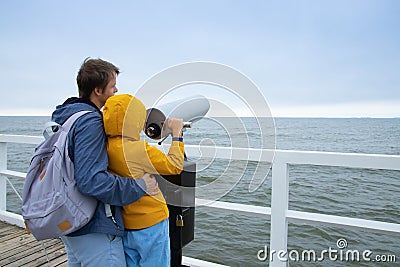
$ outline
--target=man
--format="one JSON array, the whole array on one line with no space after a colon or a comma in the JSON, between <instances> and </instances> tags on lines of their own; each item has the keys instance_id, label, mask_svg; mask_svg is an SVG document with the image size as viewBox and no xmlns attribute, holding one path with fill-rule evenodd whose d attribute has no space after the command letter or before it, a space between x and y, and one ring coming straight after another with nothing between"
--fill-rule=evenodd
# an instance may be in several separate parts
<instances>
[{"instance_id":1,"label":"man","mask_svg":"<svg viewBox=\"0 0 400 267\"><path fill-rule=\"evenodd\" d=\"M107 172L108 160L106 145L106 138L104 130L101 109L108 98L117 92L116 81L119 69L109 62L99 59L85 59L77 75L77 81L79 92L79 98L75 97L67 99L64 103L56 108L52 115L52 120L62 125L72 114L88 109L90 112L80 117L73 125L68 136L68 155L74 163L75 180L79 191L83 194L91 196L99 201L94 215L87 225L77 231L62 237L68 256L68 266L126 266L122 241L124 230L120 207L136 201L146 194L155 195L159 193L158 185L153 176L146 174L140 179L131 179L113 175Z\"/></svg>"}]
</instances>

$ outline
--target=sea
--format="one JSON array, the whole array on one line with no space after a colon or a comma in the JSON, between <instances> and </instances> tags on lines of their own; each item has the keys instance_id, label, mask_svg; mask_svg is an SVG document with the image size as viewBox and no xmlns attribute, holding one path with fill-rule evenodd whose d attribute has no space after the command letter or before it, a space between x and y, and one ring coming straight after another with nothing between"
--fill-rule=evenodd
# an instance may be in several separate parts
<instances>
[{"instance_id":1,"label":"sea","mask_svg":"<svg viewBox=\"0 0 400 267\"><path fill-rule=\"evenodd\" d=\"M287 150L316 151L400 155L400 118L276 118L265 121L252 118L208 118L197 122L184 132L185 143L199 145L234 146L248 148L267 148ZM400 224L400 171L302 165L289 165L289 209L299 211L310 212L395 223ZM377 233L361 229L353 229L316 224L294 223L288 224L288 251L281 258L289 258L290 266L400 266L400 234ZM190 257L232 266L268 266L270 223L268 216L244 214L204 207L196 207L195 220L195 239L183 249L183 254ZM210 184L221 178L230 189L219 196L211 186L207 192L210 199L218 196L218 200L267 207L271 206L271 172L268 163L209 158L203 158L197 155L187 155L189 161L197 162L196 184L201 186ZM7 134L40 136L45 122L49 121L49 117L4 117L0 118L0 134ZM8 169L26 172L35 145L8 144ZM7 190L7 209L20 214L21 201L10 185ZM261 184L255 191L249 190L249 186L255 175L261 174ZM21 194L23 181L16 179L10 179L17 192ZM360 258L344 255L349 251L360 254ZM202 198L207 198L207 193L203 193ZM339 247L339 243L347 245Z\"/></svg>"}]
</instances>

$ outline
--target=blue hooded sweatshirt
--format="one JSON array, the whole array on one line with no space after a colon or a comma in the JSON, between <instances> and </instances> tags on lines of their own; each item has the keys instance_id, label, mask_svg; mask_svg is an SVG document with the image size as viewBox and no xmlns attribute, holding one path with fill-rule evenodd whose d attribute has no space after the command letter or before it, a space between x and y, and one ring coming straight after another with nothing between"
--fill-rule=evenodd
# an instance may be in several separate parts
<instances>
[{"instance_id":1,"label":"blue hooded sweatshirt","mask_svg":"<svg viewBox=\"0 0 400 267\"><path fill-rule=\"evenodd\" d=\"M82 116L74 122L68 135L68 154L74 165L75 180L79 191L83 194L91 196L98 200L98 204L94 215L87 225L80 229L68 235L70 236L77 236L92 233L101 233L120 236L124 234L124 229L120 206L124 206L133 202L139 199L145 194L146 186L143 179L132 179L113 175L107 172L108 164L108 159L106 147L106 137L103 125L102 112L89 100L75 97L67 99L62 105L57 106L52 115L52 121L62 124L72 115L80 111L87 110L92 111ZM104 203L112 205L113 217L107 217Z\"/></svg>"}]
</instances>

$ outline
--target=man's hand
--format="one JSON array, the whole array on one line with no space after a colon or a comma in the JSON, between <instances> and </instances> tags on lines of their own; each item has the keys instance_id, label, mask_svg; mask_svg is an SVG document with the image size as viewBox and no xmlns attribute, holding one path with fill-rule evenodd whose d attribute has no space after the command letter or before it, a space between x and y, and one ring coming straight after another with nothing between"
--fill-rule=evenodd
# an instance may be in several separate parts
<instances>
[{"instance_id":1,"label":"man's hand","mask_svg":"<svg viewBox=\"0 0 400 267\"><path fill-rule=\"evenodd\" d=\"M158 184L154 176L150 174L146 173L145 173L143 177L144 182L145 180L146 188L146 193L151 196L157 195L160 191L158 185Z\"/></svg>"}]
</instances>

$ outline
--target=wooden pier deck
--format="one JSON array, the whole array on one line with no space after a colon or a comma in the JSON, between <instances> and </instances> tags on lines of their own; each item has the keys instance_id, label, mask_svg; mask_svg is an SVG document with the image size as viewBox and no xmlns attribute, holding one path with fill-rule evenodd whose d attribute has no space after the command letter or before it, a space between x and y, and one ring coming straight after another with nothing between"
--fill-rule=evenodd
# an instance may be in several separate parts
<instances>
[{"instance_id":1,"label":"wooden pier deck","mask_svg":"<svg viewBox=\"0 0 400 267\"><path fill-rule=\"evenodd\" d=\"M44 243L49 261L47 259L42 246L42 243L36 240L32 235L28 235L25 230L19 227L2 222L0 222L0 266L56 266L67 266L67 259L65 249L61 240L57 239L45 240Z\"/></svg>"}]
</instances>

